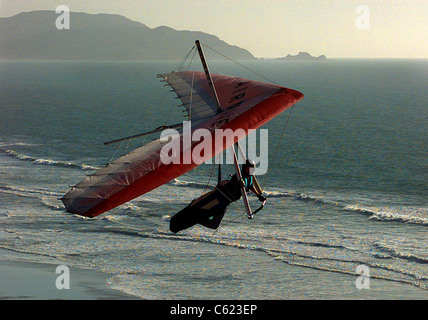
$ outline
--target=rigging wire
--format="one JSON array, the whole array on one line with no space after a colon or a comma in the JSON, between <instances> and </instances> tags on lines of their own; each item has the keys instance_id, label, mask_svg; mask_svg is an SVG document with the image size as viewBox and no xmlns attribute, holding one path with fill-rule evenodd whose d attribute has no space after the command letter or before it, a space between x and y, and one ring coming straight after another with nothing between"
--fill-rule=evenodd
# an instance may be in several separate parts
<instances>
[{"instance_id":1,"label":"rigging wire","mask_svg":"<svg viewBox=\"0 0 428 320\"><path fill-rule=\"evenodd\" d=\"M202 44L203 46L209 49L227 59L233 62L251 72L264 79L265 80L277 85L280 85L277 83L273 80L259 73L244 65L229 57L214 49L203 43ZM282 142L284 136L291 116L294 106L295 105L292 105L284 126L279 140L276 146L275 151L273 157L269 159L273 162L275 159L277 155L279 147Z\"/></svg>"},{"instance_id":2,"label":"rigging wire","mask_svg":"<svg viewBox=\"0 0 428 320\"><path fill-rule=\"evenodd\" d=\"M251 72L255 74L265 80L279 86L280 85L273 80L259 73L231 58L214 49L203 43L202 44L203 46L207 48L225 58L233 62ZM274 154L271 160L273 162L277 155L279 147L282 141L290 119L294 106L295 105L292 105L288 116L281 134L279 141L276 146Z\"/></svg>"},{"instance_id":3,"label":"rigging wire","mask_svg":"<svg viewBox=\"0 0 428 320\"><path fill-rule=\"evenodd\" d=\"M125 153L129 146L130 140L123 140L117 147L115 152L108 162L108 164L110 164L124 145L126 142ZM131 136L138 126L142 123L145 116L143 115L141 116L140 116L138 120L128 132L127 136ZM155 118L158 114L157 110L156 108L152 108L151 115L150 114L151 119L149 123L154 123ZM161 101L165 101L164 100L167 94L165 91L161 98ZM139 144L144 145L145 142L147 137L148 136L144 136L143 141Z\"/></svg>"},{"instance_id":4,"label":"rigging wire","mask_svg":"<svg viewBox=\"0 0 428 320\"><path fill-rule=\"evenodd\" d=\"M279 86L280 85L273 80L264 76L261 74L242 64L231 58L212 48L202 43L203 46L211 50L225 58L235 63L249 71L257 75L267 81Z\"/></svg>"},{"instance_id":5,"label":"rigging wire","mask_svg":"<svg viewBox=\"0 0 428 320\"><path fill-rule=\"evenodd\" d=\"M218 231L222 228L226 226L230 223L238 219L239 218L243 218L245 214L245 213L240 214L242 215L238 215L232 219L226 221L215 230L211 236L212 237L214 237Z\"/></svg>"},{"instance_id":6,"label":"rigging wire","mask_svg":"<svg viewBox=\"0 0 428 320\"><path fill-rule=\"evenodd\" d=\"M227 59L233 62L247 70L255 74L265 80L269 82L279 86L280 85L273 80L259 73L244 65L229 57L214 49L210 47L205 44L201 44L205 47L209 49ZM280 138L276 146L273 157L269 159L273 162L276 159L278 152L280 146L285 135L286 130L294 108L294 105L292 105L284 126L280 136ZM225 223L219 226L219 228L211 235L213 236L223 227L224 227L231 222L235 221L236 219L244 216L244 212L242 215L239 215L234 218L230 220L225 221ZM264 178L260 180L264 181L265 177L262 177Z\"/></svg>"},{"instance_id":7,"label":"rigging wire","mask_svg":"<svg viewBox=\"0 0 428 320\"><path fill-rule=\"evenodd\" d=\"M181 71L188 58L192 52L193 50L193 54L191 58L187 67L186 72L189 71L191 65L194 59L195 53L196 55L196 49L195 51L196 46L193 46L192 48L187 54L184 58L174 70ZM164 125L166 126L172 111L174 107L175 101L174 101L171 106L169 110L168 114L165 120Z\"/></svg>"},{"instance_id":8,"label":"rigging wire","mask_svg":"<svg viewBox=\"0 0 428 320\"><path fill-rule=\"evenodd\" d=\"M272 161L276 158L278 150L279 147L282 141L289 122L291 116L294 108L294 105L292 105L283 129L281 134L279 142L277 144L273 157L272 156Z\"/></svg>"},{"instance_id":9,"label":"rigging wire","mask_svg":"<svg viewBox=\"0 0 428 320\"><path fill-rule=\"evenodd\" d=\"M203 190L201 194L201 196L205 193L208 188L212 178L215 166L213 164L211 170L210 175L208 181L205 185Z\"/></svg>"},{"instance_id":10,"label":"rigging wire","mask_svg":"<svg viewBox=\"0 0 428 320\"><path fill-rule=\"evenodd\" d=\"M184 65L190 55L191 54L194 49L195 51L193 55L194 57L195 52L196 52L195 48L196 48L195 44L190 50L180 62L173 70L178 70L179 72ZM193 56L192 58L191 61L193 60Z\"/></svg>"},{"instance_id":11,"label":"rigging wire","mask_svg":"<svg viewBox=\"0 0 428 320\"><path fill-rule=\"evenodd\" d=\"M261 74L242 64L231 58L208 46L204 44L202 45L207 48L238 65L262 78L263 79L271 83L278 85L275 81ZM194 52L187 67L187 71L189 70L192 63L194 59L196 52L194 45L189 52L185 56L174 69L180 71L184 66L189 57ZM274 154L270 161L274 161L278 153L278 150L281 143L285 134L293 109L294 105L293 105L288 116L283 129L279 140L276 146ZM219 230L235 220L244 216L244 212L243 214L237 216L232 219L226 221L214 232L212 236L214 236ZM215 166L213 164L211 171L208 181L205 186L201 196L205 193L211 181L213 174ZM168 121L175 103L174 102L170 109L166 118L165 125L166 125ZM152 115L152 124L156 113L154 108ZM115 154L112 158L113 159L121 147L124 142L122 142ZM138 124L138 123L131 129L131 133L135 128ZM164 99L167 93L167 92L163 95L162 100ZM143 143L144 143L146 138L145 137ZM110 159L109 163L112 161Z\"/></svg>"},{"instance_id":12,"label":"rigging wire","mask_svg":"<svg viewBox=\"0 0 428 320\"><path fill-rule=\"evenodd\" d=\"M274 162L278 154L278 151L286 132L288 125L290 119L294 108L294 104L290 107L290 111L287 118L284 126L279 140L276 146L273 156L270 158L269 159L271 162L272 163ZM263 175L261 181L260 181L262 185L265 181L266 177L266 175ZM284 163L285 161L285 157L281 162Z\"/></svg>"},{"instance_id":13,"label":"rigging wire","mask_svg":"<svg viewBox=\"0 0 428 320\"><path fill-rule=\"evenodd\" d=\"M191 60L187 68L187 70L189 69L194 57L196 50L195 51L196 46L193 46L185 56L173 70L181 70L193 50L193 55ZM120 150L124 149L125 151L129 149L130 140L124 140L119 144L114 153L110 159L107 164L110 164L116 157ZM128 132L127 136L131 136L135 130L142 122L145 117L142 115L134 125ZM158 110L156 108L152 108L151 116L151 121L148 123L154 123L155 118L158 114ZM173 101L168 113L166 120L164 124L166 126L170 116L175 103L175 101ZM161 101L163 102L165 98L169 91L165 91L162 96ZM145 143L147 136L145 136L141 144L142 145ZM124 147L125 143L127 145Z\"/></svg>"}]
</instances>

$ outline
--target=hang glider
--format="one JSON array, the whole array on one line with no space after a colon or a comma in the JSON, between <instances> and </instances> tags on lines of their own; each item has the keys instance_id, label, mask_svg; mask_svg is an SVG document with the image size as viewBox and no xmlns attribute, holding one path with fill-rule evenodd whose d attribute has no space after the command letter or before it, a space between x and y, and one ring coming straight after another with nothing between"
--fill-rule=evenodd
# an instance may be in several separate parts
<instances>
[{"instance_id":1,"label":"hang glider","mask_svg":"<svg viewBox=\"0 0 428 320\"><path fill-rule=\"evenodd\" d=\"M212 136L212 153L200 156L199 160L192 157L190 163L183 161L174 162L166 164L162 162L162 151L167 142L158 139L148 143L113 161L100 170L92 174L70 189L61 199L68 212L89 217L95 217L101 214L155 189L193 169L229 147L235 152L233 145L250 133L258 128L303 98L303 94L297 91L276 85L225 75L210 74L200 43L196 40L196 44L205 72L191 71L172 72L158 75L177 95L188 114L192 132L202 128L208 130ZM221 145L215 144L216 129L230 129L236 133L233 140ZM196 141L176 155L180 160L186 158L202 142ZM253 214L249 205L243 187L242 194L247 214L250 219ZM111 143L161 131L166 127L160 127L147 133L116 140ZM239 167L234 153L236 173L239 177ZM171 128L176 128L182 125L165 126ZM183 133L180 137L183 146Z\"/></svg>"}]
</instances>

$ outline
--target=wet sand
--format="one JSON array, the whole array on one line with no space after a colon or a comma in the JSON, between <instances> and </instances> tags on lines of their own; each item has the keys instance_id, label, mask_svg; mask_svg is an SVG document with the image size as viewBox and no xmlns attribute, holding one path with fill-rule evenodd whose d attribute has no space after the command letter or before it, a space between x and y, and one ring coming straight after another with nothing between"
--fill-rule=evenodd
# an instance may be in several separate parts
<instances>
[{"instance_id":1,"label":"wet sand","mask_svg":"<svg viewBox=\"0 0 428 320\"><path fill-rule=\"evenodd\" d=\"M49 300L53 299L72 300L118 300L139 299L116 290L110 289L106 286L108 280L111 275L74 267L69 267L69 289L58 289L56 284L58 277L61 277L58 284L67 284L63 281L60 281L65 276L64 272L56 273L57 264L48 264L29 262L0 260L0 300Z\"/></svg>"}]
</instances>

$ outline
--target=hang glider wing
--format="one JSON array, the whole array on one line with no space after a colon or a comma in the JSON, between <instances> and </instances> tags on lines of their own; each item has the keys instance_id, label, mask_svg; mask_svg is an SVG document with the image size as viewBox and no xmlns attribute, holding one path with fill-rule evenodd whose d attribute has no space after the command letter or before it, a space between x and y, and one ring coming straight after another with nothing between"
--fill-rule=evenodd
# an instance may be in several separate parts
<instances>
[{"instance_id":1,"label":"hang glider wing","mask_svg":"<svg viewBox=\"0 0 428 320\"><path fill-rule=\"evenodd\" d=\"M164 164L161 160L161 155L163 148L167 143L158 139L136 149L112 162L102 169L89 176L74 187L61 199L68 212L90 217L94 217L159 187L193 169L201 163L213 157L267 122L304 97L300 92L280 86L224 75L212 75L212 80L217 92L221 110L219 110L217 104L203 72L187 71L160 75L174 90L188 112L192 121L191 131L202 128L209 130L212 137L212 153L203 155L198 159L192 158L190 163ZM230 129L238 134L230 141L222 145L215 144L216 129ZM204 141L192 141L190 148L184 149L177 156L181 159ZM183 140L183 133L179 138Z\"/></svg>"}]
</instances>

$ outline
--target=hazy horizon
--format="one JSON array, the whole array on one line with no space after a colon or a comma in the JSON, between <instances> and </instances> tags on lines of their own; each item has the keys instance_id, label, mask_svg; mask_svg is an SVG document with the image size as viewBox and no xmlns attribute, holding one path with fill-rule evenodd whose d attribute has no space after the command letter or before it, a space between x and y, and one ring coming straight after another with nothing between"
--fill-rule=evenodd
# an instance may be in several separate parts
<instances>
[{"instance_id":1,"label":"hazy horizon","mask_svg":"<svg viewBox=\"0 0 428 320\"><path fill-rule=\"evenodd\" d=\"M71 12L101 13L118 14L142 23L151 28L165 25L177 30L185 30L200 31L217 36L228 43L248 50L257 58L275 58L306 51L314 56L325 55L329 58L428 58L428 0L392 0L388 1L374 0L321 0L317 1L303 0L291 0L287 1L275 0L218 0L214 2L182 0L158 1L142 1L130 0L124 4L116 1L100 0L87 1L79 0L64 0L60 2L53 0L38 0L29 2L25 0L0 0L0 17L8 17L24 12L39 10L55 10L58 5L67 5Z\"/></svg>"}]
</instances>

